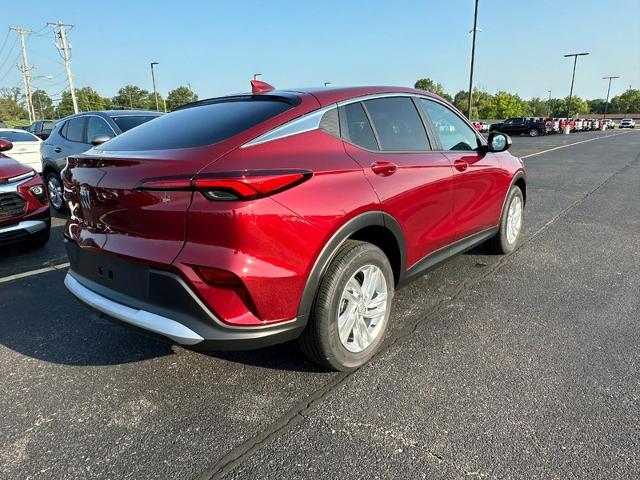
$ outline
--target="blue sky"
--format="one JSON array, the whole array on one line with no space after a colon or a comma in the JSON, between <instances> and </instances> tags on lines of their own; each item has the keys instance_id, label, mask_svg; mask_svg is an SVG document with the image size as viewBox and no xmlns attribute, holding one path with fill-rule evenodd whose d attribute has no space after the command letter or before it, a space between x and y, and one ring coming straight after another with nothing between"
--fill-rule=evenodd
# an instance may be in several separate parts
<instances>
[{"instance_id":1,"label":"blue sky","mask_svg":"<svg viewBox=\"0 0 640 480\"><path fill-rule=\"evenodd\" d=\"M72 50L72 66L77 86L91 86L104 96L114 96L119 87L131 82L151 91L149 61L157 61L158 88L162 94L188 82L202 98L247 90L252 73L263 73L262 79L279 87L314 86L330 80L334 85L412 85L417 78L427 76L443 84L450 94L467 88L473 8L473 0L385 1L318 0L310 2L288 0L248 1L139 0L99 2L56 0L43 7L41 1L12 2L15 8L5 9L0 28L0 46L9 26L22 26L39 33L28 38L29 62L37 67L33 76L54 75L53 80L35 78L34 84L55 96L65 87L64 69L56 50L51 29L43 28L47 21L62 21L76 25L69 33ZM612 96L630 87L640 88L640 0L538 0L534 2L507 0L480 0L475 85L490 91L507 90L528 98L535 96L567 96L572 64L562 54L587 50L591 56L579 58L574 92L585 99L606 96L605 74L622 76L613 83ZM22 86L20 73L14 63L19 50L12 31L0 52L0 87Z\"/></svg>"}]
</instances>

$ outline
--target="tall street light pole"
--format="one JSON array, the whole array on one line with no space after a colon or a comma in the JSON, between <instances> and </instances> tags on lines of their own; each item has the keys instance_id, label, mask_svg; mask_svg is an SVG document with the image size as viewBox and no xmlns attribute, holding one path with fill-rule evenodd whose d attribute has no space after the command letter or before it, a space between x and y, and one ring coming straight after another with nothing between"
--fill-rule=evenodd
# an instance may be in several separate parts
<instances>
[{"instance_id":1,"label":"tall street light pole","mask_svg":"<svg viewBox=\"0 0 640 480\"><path fill-rule=\"evenodd\" d=\"M474 15L474 21L472 33L472 47L470 69L469 83L468 104L468 119L471 120L472 106L472 98L473 78L474 68L475 52L476 34L478 30L477 26L478 6L479 0L475 0Z\"/></svg>"},{"instance_id":2,"label":"tall street light pole","mask_svg":"<svg viewBox=\"0 0 640 480\"><path fill-rule=\"evenodd\" d=\"M156 107L156 111L159 111L159 106L157 90L156 85L154 69L154 65L158 65L160 63L156 62L151 62L150 64L151 72L153 87L154 94Z\"/></svg>"},{"instance_id":3,"label":"tall street light pole","mask_svg":"<svg viewBox=\"0 0 640 480\"><path fill-rule=\"evenodd\" d=\"M569 99L567 107L567 125L565 128L565 133L569 133L568 131L570 115L571 103L572 99L572 95L574 84L576 65L578 56L585 56L590 54L583 51L583 53L579 53L567 54L563 57L573 57L574 59L572 78L571 84L570 91Z\"/></svg>"},{"instance_id":4,"label":"tall street light pole","mask_svg":"<svg viewBox=\"0 0 640 480\"><path fill-rule=\"evenodd\" d=\"M551 109L551 104L550 106L551 98L551 90L548 90L548 115L546 116L550 117Z\"/></svg>"},{"instance_id":5,"label":"tall street light pole","mask_svg":"<svg viewBox=\"0 0 640 480\"><path fill-rule=\"evenodd\" d=\"M262 76L262 74L260 73L254 73L253 76L253 80L257 80L258 75L259 76Z\"/></svg>"},{"instance_id":6,"label":"tall street light pole","mask_svg":"<svg viewBox=\"0 0 640 480\"><path fill-rule=\"evenodd\" d=\"M621 77L618 76L610 76L606 77L603 77L603 79L608 79L608 87L605 105L603 120L605 120L608 109L608 105L610 93L610 91L612 79L616 79Z\"/></svg>"}]
</instances>

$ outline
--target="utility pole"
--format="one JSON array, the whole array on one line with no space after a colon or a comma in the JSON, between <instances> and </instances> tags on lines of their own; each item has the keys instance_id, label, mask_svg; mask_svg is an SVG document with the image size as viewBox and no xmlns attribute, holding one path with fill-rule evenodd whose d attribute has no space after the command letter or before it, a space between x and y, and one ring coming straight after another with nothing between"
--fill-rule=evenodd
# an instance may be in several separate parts
<instances>
[{"instance_id":1,"label":"utility pole","mask_svg":"<svg viewBox=\"0 0 640 480\"><path fill-rule=\"evenodd\" d=\"M156 107L156 111L159 111L159 107L158 96L157 92L156 85L154 70L154 65L158 65L160 63L156 62L150 62L152 81L154 94Z\"/></svg>"},{"instance_id":2,"label":"utility pole","mask_svg":"<svg viewBox=\"0 0 640 480\"><path fill-rule=\"evenodd\" d=\"M468 98L468 119L471 120L472 106L472 100L473 78L474 68L475 52L476 34L478 30L477 26L478 6L479 0L475 0L474 15L474 21L472 33L473 34L472 41L471 63L470 66L469 89Z\"/></svg>"},{"instance_id":3,"label":"utility pole","mask_svg":"<svg viewBox=\"0 0 640 480\"><path fill-rule=\"evenodd\" d=\"M74 110L74 114L79 112L75 89L73 80L73 76L71 71L70 50L66 35L65 28L73 29L73 25L67 24L60 22L48 22L47 25L51 26L55 26L57 30L56 34L60 41L56 46L61 53L62 58L64 62L69 88L71 95Z\"/></svg>"},{"instance_id":4,"label":"utility pole","mask_svg":"<svg viewBox=\"0 0 640 480\"><path fill-rule=\"evenodd\" d=\"M548 112L547 117L550 117L551 109L551 104L550 106L551 98L551 90L548 90Z\"/></svg>"},{"instance_id":5,"label":"utility pole","mask_svg":"<svg viewBox=\"0 0 640 480\"><path fill-rule=\"evenodd\" d=\"M568 134L569 132L570 111L571 107L572 95L574 84L576 65L578 56L585 56L590 54L588 53L585 52L581 53L567 54L563 57L573 57L574 61L572 77L569 99L567 107L567 125L565 128L565 133Z\"/></svg>"},{"instance_id":6,"label":"utility pole","mask_svg":"<svg viewBox=\"0 0 640 480\"><path fill-rule=\"evenodd\" d=\"M22 71L25 90L25 95L29 117L31 124L35 119L35 110L33 105L31 85L31 80L30 71L33 67L28 64L27 57L25 39L25 35L31 33L31 30L17 27L10 27L10 30L13 30L17 32L20 38L22 54L22 65L17 67Z\"/></svg>"},{"instance_id":7,"label":"utility pole","mask_svg":"<svg viewBox=\"0 0 640 480\"><path fill-rule=\"evenodd\" d=\"M612 79L616 79L621 77L617 76L609 76L607 77L603 77L603 79L608 79L608 87L604 113L603 118L605 121L608 108L609 97L610 95L610 91Z\"/></svg>"}]
</instances>

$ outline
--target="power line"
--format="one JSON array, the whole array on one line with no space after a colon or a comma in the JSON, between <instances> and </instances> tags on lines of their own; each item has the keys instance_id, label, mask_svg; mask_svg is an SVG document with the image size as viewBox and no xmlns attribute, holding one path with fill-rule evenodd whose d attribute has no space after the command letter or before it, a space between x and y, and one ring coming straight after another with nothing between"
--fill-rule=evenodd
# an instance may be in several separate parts
<instances>
[{"instance_id":1,"label":"power line","mask_svg":"<svg viewBox=\"0 0 640 480\"><path fill-rule=\"evenodd\" d=\"M2 70L7 63L10 58L13 51L18 42L18 38L16 37L14 40L14 42L10 48L8 52L4 62L0 66L0 71ZM10 63L10 67L11 69L11 65ZM12 62L15 63L15 62L16 61Z\"/></svg>"}]
</instances>

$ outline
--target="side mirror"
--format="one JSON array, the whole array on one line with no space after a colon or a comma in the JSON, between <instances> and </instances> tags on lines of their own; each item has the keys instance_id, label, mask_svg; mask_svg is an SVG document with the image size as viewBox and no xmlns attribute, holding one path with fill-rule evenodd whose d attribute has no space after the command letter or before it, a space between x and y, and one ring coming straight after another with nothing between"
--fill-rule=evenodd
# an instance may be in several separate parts
<instances>
[{"instance_id":1,"label":"side mirror","mask_svg":"<svg viewBox=\"0 0 640 480\"><path fill-rule=\"evenodd\" d=\"M112 138L110 136L102 134L103 135L98 135L94 137L91 141L92 146L97 146L106 142Z\"/></svg>"},{"instance_id":2,"label":"side mirror","mask_svg":"<svg viewBox=\"0 0 640 480\"><path fill-rule=\"evenodd\" d=\"M512 142L511 138L507 135L503 133L499 132L490 132L488 139L487 151L495 153L502 152L508 150L511 146Z\"/></svg>"},{"instance_id":3,"label":"side mirror","mask_svg":"<svg viewBox=\"0 0 640 480\"><path fill-rule=\"evenodd\" d=\"M0 138L0 152L2 152L10 150L13 148L13 143L5 139Z\"/></svg>"}]
</instances>

